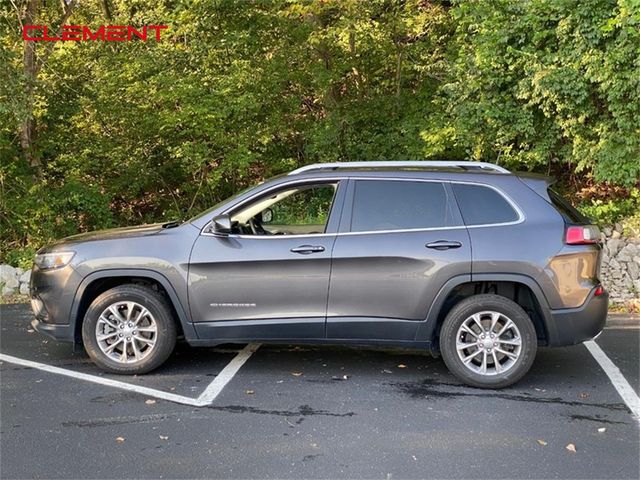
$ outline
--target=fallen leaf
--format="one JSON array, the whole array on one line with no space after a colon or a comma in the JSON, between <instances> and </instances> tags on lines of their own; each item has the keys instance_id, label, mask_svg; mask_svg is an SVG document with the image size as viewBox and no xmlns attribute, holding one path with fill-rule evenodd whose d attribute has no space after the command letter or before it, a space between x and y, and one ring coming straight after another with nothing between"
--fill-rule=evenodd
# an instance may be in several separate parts
<instances>
[{"instance_id":1,"label":"fallen leaf","mask_svg":"<svg viewBox=\"0 0 640 480\"><path fill-rule=\"evenodd\" d=\"M147 399L145 402L145 404L150 405L156 404L156 400L151 399Z\"/></svg>"},{"instance_id":2,"label":"fallen leaf","mask_svg":"<svg viewBox=\"0 0 640 480\"><path fill-rule=\"evenodd\" d=\"M604 427L600 427L602 428L598 428L598 432L600 433L604 433L606 430L606 428Z\"/></svg>"},{"instance_id":3,"label":"fallen leaf","mask_svg":"<svg viewBox=\"0 0 640 480\"><path fill-rule=\"evenodd\" d=\"M167 436L159 435L159 438L162 440L168 440L169 437Z\"/></svg>"},{"instance_id":4,"label":"fallen leaf","mask_svg":"<svg viewBox=\"0 0 640 480\"><path fill-rule=\"evenodd\" d=\"M400 364L396 366L398 367L396 368L402 368L400 369L406 368L408 367L404 364Z\"/></svg>"},{"instance_id":5,"label":"fallen leaf","mask_svg":"<svg viewBox=\"0 0 640 480\"><path fill-rule=\"evenodd\" d=\"M565 447L569 452L576 453L576 448L574 444L570 443Z\"/></svg>"},{"instance_id":6,"label":"fallen leaf","mask_svg":"<svg viewBox=\"0 0 640 480\"><path fill-rule=\"evenodd\" d=\"M303 374L303 372L291 372L291 376L292 375L296 377L302 376Z\"/></svg>"},{"instance_id":7,"label":"fallen leaf","mask_svg":"<svg viewBox=\"0 0 640 480\"><path fill-rule=\"evenodd\" d=\"M250 389L247 389L245 392L246 394L251 395L255 393L255 391Z\"/></svg>"},{"instance_id":8,"label":"fallen leaf","mask_svg":"<svg viewBox=\"0 0 640 480\"><path fill-rule=\"evenodd\" d=\"M125 440L125 438L120 436L116 438L116 442L119 443L123 443Z\"/></svg>"},{"instance_id":9,"label":"fallen leaf","mask_svg":"<svg viewBox=\"0 0 640 480\"><path fill-rule=\"evenodd\" d=\"M546 446L549 444L544 440L538 439L537 442L539 444L542 446Z\"/></svg>"}]
</instances>

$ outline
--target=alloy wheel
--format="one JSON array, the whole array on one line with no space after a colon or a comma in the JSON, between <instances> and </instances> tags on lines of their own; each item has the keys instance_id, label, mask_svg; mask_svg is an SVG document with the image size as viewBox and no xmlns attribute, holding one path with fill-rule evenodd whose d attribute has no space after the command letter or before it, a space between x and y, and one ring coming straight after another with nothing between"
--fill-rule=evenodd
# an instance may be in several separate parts
<instances>
[{"instance_id":1,"label":"alloy wheel","mask_svg":"<svg viewBox=\"0 0 640 480\"><path fill-rule=\"evenodd\" d=\"M101 313L96 324L95 334L98 345L103 354L112 360L125 364L139 362L148 356L155 349L158 333L158 328L155 318L147 308L133 301L124 301L111 304Z\"/></svg>"},{"instance_id":2,"label":"alloy wheel","mask_svg":"<svg viewBox=\"0 0 640 480\"><path fill-rule=\"evenodd\" d=\"M466 368L477 374L488 376L503 374L514 366L522 352L522 338L516 324L504 314L493 311L483 311L472 315L465 320L458 329L456 339L456 349L458 356Z\"/></svg>"}]
</instances>

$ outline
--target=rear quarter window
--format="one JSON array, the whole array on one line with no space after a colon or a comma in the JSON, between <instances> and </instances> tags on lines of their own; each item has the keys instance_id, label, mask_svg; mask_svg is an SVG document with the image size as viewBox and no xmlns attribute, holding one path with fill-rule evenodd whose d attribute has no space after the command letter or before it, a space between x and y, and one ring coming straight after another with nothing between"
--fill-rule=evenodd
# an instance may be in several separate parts
<instances>
[{"instance_id":1,"label":"rear quarter window","mask_svg":"<svg viewBox=\"0 0 640 480\"><path fill-rule=\"evenodd\" d=\"M554 190L548 187L547 191L550 201L555 208L562 216L567 223L576 224L585 224L590 223L589 219L573 207L567 200Z\"/></svg>"},{"instance_id":2,"label":"rear quarter window","mask_svg":"<svg viewBox=\"0 0 640 480\"><path fill-rule=\"evenodd\" d=\"M519 215L506 199L499 193L495 190L487 186L468 184L459 184L453 183L452 186L465 223L467 226L497 224L513 222L519 220Z\"/></svg>"}]
</instances>

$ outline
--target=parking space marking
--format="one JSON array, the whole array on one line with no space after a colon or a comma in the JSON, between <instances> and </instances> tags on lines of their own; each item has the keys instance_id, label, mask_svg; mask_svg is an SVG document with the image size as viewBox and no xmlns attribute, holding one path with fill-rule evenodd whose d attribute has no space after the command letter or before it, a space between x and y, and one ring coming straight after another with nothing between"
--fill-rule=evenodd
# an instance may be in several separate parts
<instances>
[{"instance_id":1,"label":"parking space marking","mask_svg":"<svg viewBox=\"0 0 640 480\"><path fill-rule=\"evenodd\" d=\"M226 385L232 379L242 366L261 345L252 343L245 346L220 373L216 377L207 387L197 399L203 406L212 403Z\"/></svg>"},{"instance_id":2,"label":"parking space marking","mask_svg":"<svg viewBox=\"0 0 640 480\"><path fill-rule=\"evenodd\" d=\"M636 420L640 423L640 399L634 390L618 368L609 358L596 342L592 340L583 343L607 375L618 393L631 411Z\"/></svg>"},{"instance_id":3,"label":"parking space marking","mask_svg":"<svg viewBox=\"0 0 640 480\"><path fill-rule=\"evenodd\" d=\"M192 398L146 387L131 384L94 375L82 373L20 358L0 353L0 360L19 365L47 372L104 385L138 393L178 403L195 406L200 406L197 399Z\"/></svg>"},{"instance_id":4,"label":"parking space marking","mask_svg":"<svg viewBox=\"0 0 640 480\"><path fill-rule=\"evenodd\" d=\"M211 404L254 352L259 348L260 344L247 344L216 377L198 398L188 397L159 390L84 373L53 366L0 353L0 361L23 366L47 372L120 389L137 393L152 397L190 406L202 407Z\"/></svg>"}]
</instances>

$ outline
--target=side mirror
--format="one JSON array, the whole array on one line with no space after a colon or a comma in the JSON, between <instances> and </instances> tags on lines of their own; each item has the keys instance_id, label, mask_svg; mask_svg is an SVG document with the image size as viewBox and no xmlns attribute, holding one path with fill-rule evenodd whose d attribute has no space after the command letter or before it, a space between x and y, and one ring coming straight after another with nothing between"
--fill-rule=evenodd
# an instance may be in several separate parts
<instances>
[{"instance_id":1,"label":"side mirror","mask_svg":"<svg viewBox=\"0 0 640 480\"><path fill-rule=\"evenodd\" d=\"M220 215L212 218L211 228L211 232L215 234L228 235L231 231L232 228L231 223L231 218L227 215Z\"/></svg>"},{"instance_id":2,"label":"side mirror","mask_svg":"<svg viewBox=\"0 0 640 480\"><path fill-rule=\"evenodd\" d=\"M267 208L261 212L261 223L270 223L273 219L273 211L271 208Z\"/></svg>"}]
</instances>

